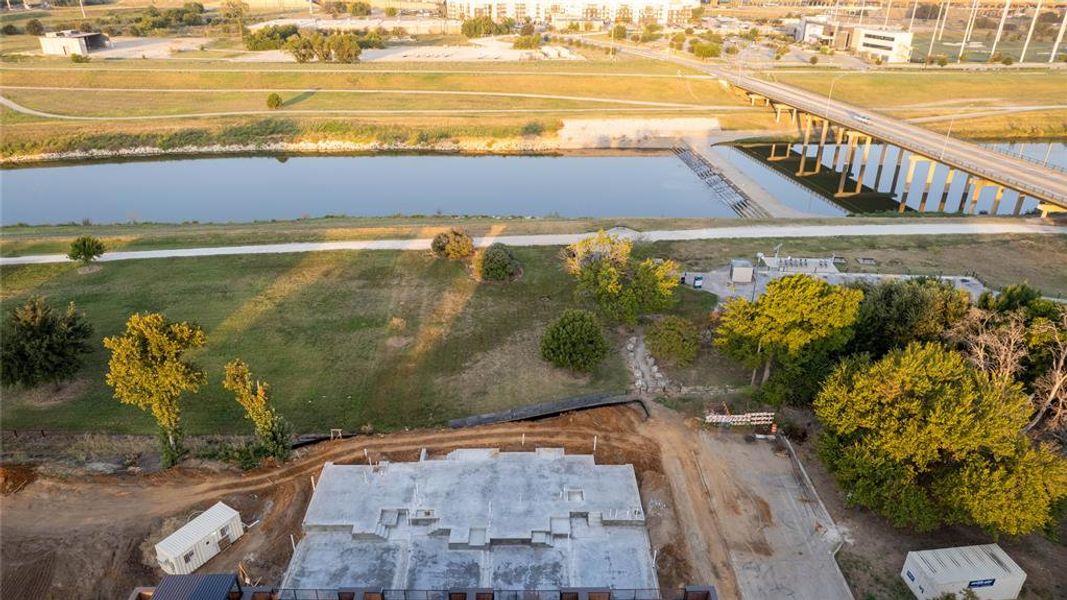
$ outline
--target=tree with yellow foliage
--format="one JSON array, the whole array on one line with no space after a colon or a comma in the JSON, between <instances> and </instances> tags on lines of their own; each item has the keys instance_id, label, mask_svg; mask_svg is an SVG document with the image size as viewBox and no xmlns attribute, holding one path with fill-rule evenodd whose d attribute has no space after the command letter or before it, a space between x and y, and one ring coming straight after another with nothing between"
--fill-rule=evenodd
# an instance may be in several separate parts
<instances>
[{"instance_id":1,"label":"tree with yellow foliage","mask_svg":"<svg viewBox=\"0 0 1067 600\"><path fill-rule=\"evenodd\" d=\"M583 239L567 247L563 252L564 269L577 279L576 295L581 299L593 301L603 315L610 319L631 325L636 323L639 316L663 310L670 307L674 300L674 290L678 285L677 264L669 260L658 261L651 259L637 261L631 257L632 241L600 231L595 236Z\"/></svg>"},{"instance_id":2,"label":"tree with yellow foliage","mask_svg":"<svg viewBox=\"0 0 1067 600\"><path fill-rule=\"evenodd\" d=\"M251 372L247 364L238 358L225 364L224 388L234 393L237 401L245 410L246 416L253 424L257 441L263 449L280 461L288 457L291 447L290 442L290 429L287 423L275 410L270 402L269 384L258 380L253 380Z\"/></svg>"},{"instance_id":3,"label":"tree with yellow foliage","mask_svg":"<svg viewBox=\"0 0 1067 600\"><path fill-rule=\"evenodd\" d=\"M170 322L160 313L137 313L129 317L124 335L105 338L103 344L112 352L105 381L113 388L115 399L151 412L159 427L163 466L167 467L175 465L184 453L180 398L184 392L196 392L205 381L205 375L196 365L186 360L187 351L205 346L206 336L199 326L185 322Z\"/></svg>"}]
</instances>

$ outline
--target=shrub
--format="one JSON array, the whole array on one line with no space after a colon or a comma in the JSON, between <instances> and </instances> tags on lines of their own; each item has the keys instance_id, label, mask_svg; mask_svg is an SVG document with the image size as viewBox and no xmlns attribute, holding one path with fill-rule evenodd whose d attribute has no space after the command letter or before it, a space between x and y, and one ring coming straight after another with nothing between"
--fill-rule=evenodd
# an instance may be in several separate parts
<instances>
[{"instance_id":1,"label":"shrub","mask_svg":"<svg viewBox=\"0 0 1067 600\"><path fill-rule=\"evenodd\" d=\"M671 315L657 321L650 329L646 337L648 348L657 359L668 359L682 365L691 364L696 357L699 348L700 334L696 324L684 318Z\"/></svg>"},{"instance_id":2,"label":"shrub","mask_svg":"<svg viewBox=\"0 0 1067 600\"><path fill-rule=\"evenodd\" d=\"M21 33L21 31L16 25L8 23L4 25L0 31L4 35L17 35Z\"/></svg>"},{"instance_id":3,"label":"shrub","mask_svg":"<svg viewBox=\"0 0 1067 600\"><path fill-rule=\"evenodd\" d=\"M267 107L272 110L280 108L283 104L283 101L279 94L275 93L272 93L267 96L266 101Z\"/></svg>"},{"instance_id":4,"label":"shrub","mask_svg":"<svg viewBox=\"0 0 1067 600\"><path fill-rule=\"evenodd\" d=\"M596 317L589 311L577 309L568 309L555 321L547 327L541 342L541 354L544 359L558 367L584 372L591 372L608 353L608 346Z\"/></svg>"},{"instance_id":5,"label":"shrub","mask_svg":"<svg viewBox=\"0 0 1067 600\"><path fill-rule=\"evenodd\" d=\"M536 136L540 135L544 132L545 128L544 124L538 121L529 121L520 129L523 136Z\"/></svg>"},{"instance_id":6,"label":"shrub","mask_svg":"<svg viewBox=\"0 0 1067 600\"><path fill-rule=\"evenodd\" d=\"M25 26L25 30L28 35L40 36L44 34L45 30L43 25L40 20L36 19L30 19Z\"/></svg>"},{"instance_id":7,"label":"shrub","mask_svg":"<svg viewBox=\"0 0 1067 600\"><path fill-rule=\"evenodd\" d=\"M1001 61L1002 64L1008 66L1012 65L1014 63L1014 59L1010 56L1005 56Z\"/></svg>"},{"instance_id":8,"label":"shrub","mask_svg":"<svg viewBox=\"0 0 1067 600\"><path fill-rule=\"evenodd\" d=\"M351 4L349 8L349 11L352 16L367 16L371 14L371 7L369 3L361 1L358 1Z\"/></svg>"},{"instance_id":9,"label":"shrub","mask_svg":"<svg viewBox=\"0 0 1067 600\"><path fill-rule=\"evenodd\" d=\"M12 310L3 324L2 335L4 341L0 351L0 380L5 385L20 385L31 387L43 382L57 382L72 377L82 366L82 355L93 351L87 340L92 336L92 328L71 302L66 311L57 311L41 297L33 296Z\"/></svg>"},{"instance_id":10,"label":"shrub","mask_svg":"<svg viewBox=\"0 0 1067 600\"><path fill-rule=\"evenodd\" d=\"M385 7L384 12L385 16L390 18L398 16L398 9L395 7Z\"/></svg>"},{"instance_id":11,"label":"shrub","mask_svg":"<svg viewBox=\"0 0 1067 600\"><path fill-rule=\"evenodd\" d=\"M541 37L535 34L533 35L526 35L516 38L513 44L513 49L535 49L540 47L541 43Z\"/></svg>"},{"instance_id":12,"label":"shrub","mask_svg":"<svg viewBox=\"0 0 1067 600\"><path fill-rule=\"evenodd\" d=\"M433 239L431 244L431 248L434 254L440 257L445 257L451 259L460 259L468 257L472 254L474 250L472 238L466 232L456 229L450 229L449 231L443 232L436 235Z\"/></svg>"},{"instance_id":13,"label":"shrub","mask_svg":"<svg viewBox=\"0 0 1067 600\"><path fill-rule=\"evenodd\" d=\"M700 58L715 58L721 56L722 47L717 44L701 42L693 45L691 48L694 55Z\"/></svg>"},{"instance_id":14,"label":"shrub","mask_svg":"<svg viewBox=\"0 0 1067 600\"><path fill-rule=\"evenodd\" d=\"M283 48L287 39L298 34L299 31L296 25L276 25L264 27L244 37L244 41L246 49L256 51L279 49Z\"/></svg>"},{"instance_id":15,"label":"shrub","mask_svg":"<svg viewBox=\"0 0 1067 600\"><path fill-rule=\"evenodd\" d=\"M68 254L68 258L72 260L78 261L84 264L88 264L104 253L106 248L102 241L91 236L82 236L77 238L71 243Z\"/></svg>"},{"instance_id":16,"label":"shrub","mask_svg":"<svg viewBox=\"0 0 1067 600\"><path fill-rule=\"evenodd\" d=\"M89 63L92 59L88 56L80 54L71 54L70 57L72 63Z\"/></svg>"},{"instance_id":17,"label":"shrub","mask_svg":"<svg viewBox=\"0 0 1067 600\"><path fill-rule=\"evenodd\" d=\"M819 60L818 56L812 55L809 60L810 64L814 65L818 64Z\"/></svg>"},{"instance_id":18,"label":"shrub","mask_svg":"<svg viewBox=\"0 0 1067 600\"><path fill-rule=\"evenodd\" d=\"M493 281L502 281L511 279L517 275L521 266L509 247L501 243L493 243L479 255L478 273L481 279Z\"/></svg>"}]
</instances>

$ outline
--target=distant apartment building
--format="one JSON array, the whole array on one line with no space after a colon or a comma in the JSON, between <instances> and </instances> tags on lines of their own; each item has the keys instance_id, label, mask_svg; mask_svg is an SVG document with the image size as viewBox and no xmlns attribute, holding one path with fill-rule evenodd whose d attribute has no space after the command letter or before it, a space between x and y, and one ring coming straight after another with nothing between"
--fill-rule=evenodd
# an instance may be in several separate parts
<instances>
[{"instance_id":1,"label":"distant apartment building","mask_svg":"<svg viewBox=\"0 0 1067 600\"><path fill-rule=\"evenodd\" d=\"M836 50L851 51L859 55L889 63L909 62L912 54L912 33L898 29L875 27L863 27L834 21L824 16L802 18L795 24L794 39L803 43L828 46Z\"/></svg>"},{"instance_id":2,"label":"distant apartment building","mask_svg":"<svg viewBox=\"0 0 1067 600\"><path fill-rule=\"evenodd\" d=\"M507 18L522 22L528 18L533 21L547 23L580 21L585 22L628 22L641 24L656 23L660 24L685 23L690 19L693 9L701 6L700 0L506 0L500 1L478 0L446 0L447 17L461 20L486 16L498 21Z\"/></svg>"}]
</instances>

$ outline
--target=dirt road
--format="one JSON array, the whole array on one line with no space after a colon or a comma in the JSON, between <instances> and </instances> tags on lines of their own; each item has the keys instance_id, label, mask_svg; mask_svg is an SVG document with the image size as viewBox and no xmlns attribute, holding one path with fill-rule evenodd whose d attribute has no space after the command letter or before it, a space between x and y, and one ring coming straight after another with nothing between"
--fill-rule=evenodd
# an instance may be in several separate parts
<instances>
[{"instance_id":1,"label":"dirt road","mask_svg":"<svg viewBox=\"0 0 1067 600\"><path fill-rule=\"evenodd\" d=\"M100 476L61 480L40 478L23 485L7 486L0 502L4 593L18 590L18 597L121 597L136 585L153 584L161 574L153 565L151 548L156 540L219 499L239 509L245 522L258 521L241 540L204 567L205 572L234 570L241 561L254 581L277 584L290 557L290 533L299 537L300 523L311 493L310 477L318 473L324 462L357 463L372 460L416 461L423 447L433 456L461 447L494 447L514 451L539 447L564 447L568 452L589 453L597 436L596 460L605 464L634 463L648 520L661 586L665 588L706 581L717 586L722 599L738 598L740 592L732 564L737 550L757 549L766 556L781 550L767 544L765 532L737 517L767 504L756 500L764 491L747 487L739 476L715 456L717 442L692 443L707 436L685 422L679 414L657 406L650 420L633 408L612 407L577 413L534 423L515 423L459 430L424 430L387 435L365 436L325 443L302 451L283 467L259 469L248 473L181 468L144 476ZM727 516L732 523L725 527L719 519L730 502L739 508ZM769 447L752 451L770 453Z\"/></svg>"}]
</instances>

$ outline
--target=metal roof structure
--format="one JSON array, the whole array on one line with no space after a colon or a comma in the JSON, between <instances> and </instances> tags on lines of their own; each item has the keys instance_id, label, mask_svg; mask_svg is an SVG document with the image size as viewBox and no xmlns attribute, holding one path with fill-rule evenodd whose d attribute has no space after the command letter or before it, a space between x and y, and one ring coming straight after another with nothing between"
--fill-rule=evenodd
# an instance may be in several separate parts
<instances>
[{"instance_id":1,"label":"metal roof structure","mask_svg":"<svg viewBox=\"0 0 1067 600\"><path fill-rule=\"evenodd\" d=\"M977 576L990 577L1026 576L1025 572L996 544L979 545L908 552L918 561L931 577L940 582L966 581Z\"/></svg>"},{"instance_id":2,"label":"metal roof structure","mask_svg":"<svg viewBox=\"0 0 1067 600\"><path fill-rule=\"evenodd\" d=\"M169 575L164 577L151 596L152 600L228 600L229 592L239 585L235 574L190 574L188 575Z\"/></svg>"},{"instance_id":3,"label":"metal roof structure","mask_svg":"<svg viewBox=\"0 0 1067 600\"><path fill-rule=\"evenodd\" d=\"M239 513L222 502L219 502L193 519L163 540L156 544L156 551L168 557L176 557L186 552L193 546L225 525L235 517L239 518Z\"/></svg>"}]
</instances>

